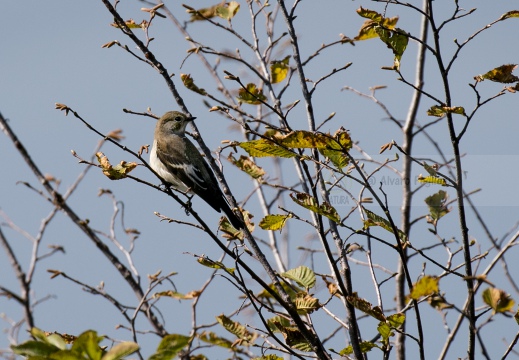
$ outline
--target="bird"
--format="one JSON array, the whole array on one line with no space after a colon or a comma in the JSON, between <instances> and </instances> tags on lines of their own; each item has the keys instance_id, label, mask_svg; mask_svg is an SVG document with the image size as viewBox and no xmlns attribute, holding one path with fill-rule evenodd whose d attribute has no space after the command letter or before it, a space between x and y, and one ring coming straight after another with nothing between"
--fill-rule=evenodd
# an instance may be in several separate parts
<instances>
[{"instance_id":1,"label":"bird","mask_svg":"<svg viewBox=\"0 0 519 360\"><path fill-rule=\"evenodd\" d=\"M168 111L156 123L152 148L150 155L150 166L157 174L175 189L185 194L196 194L219 213L223 210L233 227L240 230L245 226L232 210L223 194L211 169L198 150L186 136L185 130L188 124L196 118L178 111Z\"/></svg>"}]
</instances>

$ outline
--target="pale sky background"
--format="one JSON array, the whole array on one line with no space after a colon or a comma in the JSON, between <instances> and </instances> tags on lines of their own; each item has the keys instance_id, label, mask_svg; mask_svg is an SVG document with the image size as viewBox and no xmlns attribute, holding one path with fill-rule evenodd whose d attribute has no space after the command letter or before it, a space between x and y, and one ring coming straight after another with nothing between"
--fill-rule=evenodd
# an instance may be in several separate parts
<instances>
[{"instance_id":1,"label":"pale sky background","mask_svg":"<svg viewBox=\"0 0 519 360\"><path fill-rule=\"evenodd\" d=\"M62 180L61 191L65 192L83 168L70 153L71 148L87 159L100 139L76 119L53 108L56 102L67 104L104 134L116 128L124 129L124 144L134 150L152 142L154 120L122 113L123 107L143 113L149 106L156 115L177 108L161 76L151 68L117 47L102 50L101 45L116 39L134 49L134 45L118 30L108 25L114 20L100 1L2 1L0 44L0 110L42 171ZM126 226L141 231L134 258L144 284L146 274L180 272L174 279L178 291L185 293L201 286L210 274L209 269L199 266L190 254L205 254L217 260L221 252L204 234L173 224L160 223L153 211L189 220L177 204L157 192L130 181L111 182L94 168L70 200L71 206L96 229L107 232L113 205L107 197L96 197L100 188L108 188L125 204ZM94 286L104 280L106 289L133 306L136 299L107 261L69 220L60 213L46 234L41 251L51 244L63 245L66 251L39 263L34 285L35 299L53 296L35 308L36 325L44 330L76 334L90 328L118 339L131 339L128 332L113 328L123 320L112 305L100 297L87 294L77 286L61 278L50 280L46 269L57 269ZM377 154L381 145L394 139L401 144L401 134L385 118L385 114L371 102L348 92L338 91L345 85L366 92L374 85L389 85L377 93L398 119L405 118L410 97L409 89L395 80L397 74L379 69L392 64L393 55L378 39L351 45L343 45L326 52L307 69L307 77L315 80L334 67L339 67L351 61L354 65L324 84L315 94L316 115L322 120L335 111L338 115L321 130L332 132L343 125L368 153ZM516 187L518 155L517 132L518 94L507 94L480 110L461 145L466 157L467 189L483 188L474 199L496 237L504 235L519 218L519 194ZM180 68L189 45L167 19L155 19L150 31L155 38L150 48L170 72L178 75L173 78L209 147L216 150L222 139L243 140L217 113L208 113L202 102L203 98L184 88L177 77L181 73L191 73L200 87L211 88L212 84L193 56ZM484 32L465 48L452 71L453 102L470 110L474 105L473 91L467 86L474 77L500 65L519 62L518 31L519 19L509 19ZM38 185L9 140L2 134L0 138L0 209L15 223L34 236L51 207L46 201L17 182L25 181ZM363 21L354 11L361 6L382 11L382 5L366 1L303 2L299 5L297 23L304 58L318 49L321 43L337 40L340 33L354 37ZM479 9L473 15L448 25L441 41L447 55L454 50L453 38L463 40L507 11L517 9L519 2L511 0L493 2L479 1L459 1L462 7ZM198 308L210 307L213 312L201 314L211 323L216 315L234 310L231 302L240 294L223 278L216 280ZM170 333L188 333L190 324L190 303L162 299L162 310ZM238 44L206 24L196 23L188 27L196 39L233 51ZM505 326L496 333L482 333L495 341L489 353L500 357L517 330L516 322L507 318ZM252 189L246 178L223 160L224 171L237 199L243 199ZM6 226L1 226L25 268L30 258L30 243ZM387 16L400 15L399 27L417 36L419 27L415 13L390 5ZM141 2L125 0L118 4L124 18L146 19ZM4 252L0 252L0 283L14 290L18 286ZM0 297L0 314L16 321L20 319L20 309L14 301ZM402 72L412 81L416 47L411 43L402 60ZM250 35L247 9L242 3L242 9L233 23L237 31ZM105 145L102 151L115 163L133 158L113 146ZM144 356L150 356L160 339L148 334L140 338ZM209 222L216 225L219 216L198 199L194 204ZM503 85L486 81L477 86L484 98L499 91ZM436 0L436 13L446 17L454 11L450 0ZM449 358L464 357L466 338L463 331ZM189 18L180 2L166 1L167 6L183 21ZM225 61L219 68L247 78L243 67ZM519 296L508 283L497 275L490 280L506 290L519 302ZM425 309L426 320L441 329L441 318L434 310ZM429 71L425 86L431 92L440 90L437 78ZM416 153L431 157L435 156L430 145L423 142L416 145ZM390 205L398 206L399 187L388 185ZM444 124L434 128L430 133L448 145ZM443 341L429 339L428 351L434 359ZM419 121L423 124L429 121L424 112L432 103L426 98L421 105ZM471 238L484 239L481 227L471 222ZM142 168L137 168L135 175L157 183L157 179ZM441 289L451 295L464 283L459 281ZM305 129L306 123L301 103L298 110L302 120L293 127ZM284 101L286 105L300 97L299 91L292 91ZM459 237L457 227L447 228L444 236ZM213 3L205 1L186 2L193 7L203 7ZM300 266L298 253L293 252L290 266ZM1 335L0 350L9 346L7 335ZM374 300L371 285L362 296ZM291 235L305 237L304 228L299 235L293 226ZM422 203L416 203L417 214L423 213ZM515 276L519 273L518 265L510 264ZM430 267L425 273L437 274L439 269ZM0 329L8 329L8 323L0 320ZM344 345L335 343L329 345L339 351ZM481 252L490 246L484 241ZM392 157L393 152L376 158ZM371 358L378 358L379 353L372 353Z\"/></svg>"}]
</instances>

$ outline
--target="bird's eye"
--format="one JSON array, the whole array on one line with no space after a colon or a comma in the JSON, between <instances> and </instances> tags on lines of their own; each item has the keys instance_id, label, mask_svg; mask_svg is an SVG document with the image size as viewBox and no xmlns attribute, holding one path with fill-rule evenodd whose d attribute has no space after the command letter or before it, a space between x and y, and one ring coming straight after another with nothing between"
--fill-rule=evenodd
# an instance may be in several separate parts
<instances>
[{"instance_id":1,"label":"bird's eye","mask_svg":"<svg viewBox=\"0 0 519 360\"><path fill-rule=\"evenodd\" d=\"M177 122L180 122L181 121L181 117L179 116L177 116L173 119Z\"/></svg>"}]
</instances>

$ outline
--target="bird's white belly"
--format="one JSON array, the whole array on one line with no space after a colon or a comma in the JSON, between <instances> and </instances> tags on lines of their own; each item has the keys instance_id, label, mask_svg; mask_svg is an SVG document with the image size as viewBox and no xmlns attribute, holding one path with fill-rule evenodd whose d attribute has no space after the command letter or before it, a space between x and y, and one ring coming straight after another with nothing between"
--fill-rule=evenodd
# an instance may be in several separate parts
<instances>
[{"instance_id":1,"label":"bird's white belly","mask_svg":"<svg viewBox=\"0 0 519 360\"><path fill-rule=\"evenodd\" d=\"M172 184L173 188L184 193L192 193L189 187L188 187L181 181L170 173L168 170L156 155L156 142L154 141L150 155L150 165L157 174L161 176L163 179Z\"/></svg>"}]
</instances>

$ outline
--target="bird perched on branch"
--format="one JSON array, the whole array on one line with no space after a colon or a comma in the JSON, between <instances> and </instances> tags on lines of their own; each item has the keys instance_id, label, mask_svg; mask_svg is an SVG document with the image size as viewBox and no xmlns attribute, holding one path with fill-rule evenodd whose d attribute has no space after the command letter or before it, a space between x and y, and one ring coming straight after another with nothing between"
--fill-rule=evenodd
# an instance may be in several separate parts
<instances>
[{"instance_id":1,"label":"bird perched on branch","mask_svg":"<svg viewBox=\"0 0 519 360\"><path fill-rule=\"evenodd\" d=\"M218 212L224 211L233 227L240 229L244 227L243 223L233 212L223 194L211 169L192 142L186 137L185 132L187 124L196 118L177 111L171 111L164 114L158 121L155 129L153 146L150 155L150 166L175 189L187 194L195 194L199 196Z\"/></svg>"}]
</instances>

